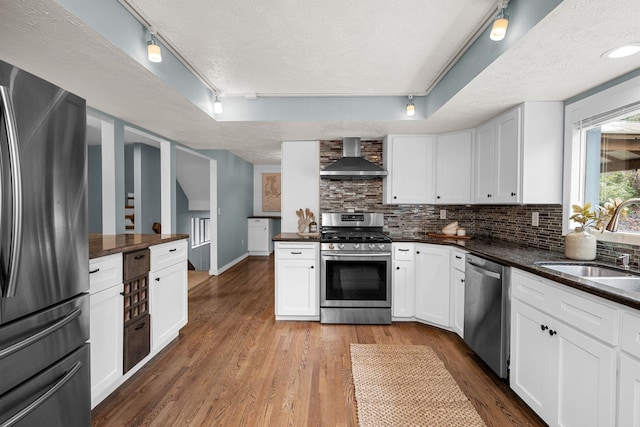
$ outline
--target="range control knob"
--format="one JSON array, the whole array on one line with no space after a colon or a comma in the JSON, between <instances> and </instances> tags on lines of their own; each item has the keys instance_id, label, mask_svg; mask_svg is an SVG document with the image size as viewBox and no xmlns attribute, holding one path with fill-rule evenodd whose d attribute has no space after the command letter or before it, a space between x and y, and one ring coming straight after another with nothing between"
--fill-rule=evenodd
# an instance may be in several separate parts
<instances>
[{"instance_id":1,"label":"range control knob","mask_svg":"<svg viewBox=\"0 0 640 427\"><path fill-rule=\"evenodd\" d=\"M344 250L345 245L343 243L339 243L338 245L338 249L342 250L343 248Z\"/></svg>"},{"instance_id":2,"label":"range control knob","mask_svg":"<svg viewBox=\"0 0 640 427\"><path fill-rule=\"evenodd\" d=\"M334 245L333 243L329 243L328 247L331 251L332 250L334 249Z\"/></svg>"},{"instance_id":3,"label":"range control knob","mask_svg":"<svg viewBox=\"0 0 640 427\"><path fill-rule=\"evenodd\" d=\"M376 244L371 243L368 245L369 249L374 250L376 246L374 245Z\"/></svg>"},{"instance_id":4,"label":"range control knob","mask_svg":"<svg viewBox=\"0 0 640 427\"><path fill-rule=\"evenodd\" d=\"M377 245L379 250L383 250L385 248L385 244L381 243L380 243Z\"/></svg>"},{"instance_id":5,"label":"range control knob","mask_svg":"<svg viewBox=\"0 0 640 427\"><path fill-rule=\"evenodd\" d=\"M353 245L353 249L356 250L358 250L360 248L360 244L358 243L354 243Z\"/></svg>"}]
</instances>

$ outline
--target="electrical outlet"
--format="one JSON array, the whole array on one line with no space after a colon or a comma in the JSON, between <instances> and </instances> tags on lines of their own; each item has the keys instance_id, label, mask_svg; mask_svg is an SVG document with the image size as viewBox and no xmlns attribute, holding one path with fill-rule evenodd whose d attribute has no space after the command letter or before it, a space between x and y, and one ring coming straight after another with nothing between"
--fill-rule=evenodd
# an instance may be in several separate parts
<instances>
[{"instance_id":1,"label":"electrical outlet","mask_svg":"<svg viewBox=\"0 0 640 427\"><path fill-rule=\"evenodd\" d=\"M440 219L447 219L447 215L446 215L447 213L445 209L441 209L440 212Z\"/></svg>"},{"instance_id":2,"label":"electrical outlet","mask_svg":"<svg viewBox=\"0 0 640 427\"><path fill-rule=\"evenodd\" d=\"M532 212L531 225L535 227L538 227L539 225L539 212Z\"/></svg>"}]
</instances>

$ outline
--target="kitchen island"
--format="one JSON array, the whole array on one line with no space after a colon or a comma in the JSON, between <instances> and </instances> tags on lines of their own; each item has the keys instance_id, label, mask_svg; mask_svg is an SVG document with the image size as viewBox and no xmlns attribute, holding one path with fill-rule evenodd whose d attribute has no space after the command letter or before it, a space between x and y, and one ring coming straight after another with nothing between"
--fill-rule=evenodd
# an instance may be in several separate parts
<instances>
[{"instance_id":1,"label":"kitchen island","mask_svg":"<svg viewBox=\"0 0 640 427\"><path fill-rule=\"evenodd\" d=\"M91 380L91 398L92 408L121 385L179 335L180 329L187 324L188 308L188 280L187 275L188 235L128 234L113 235L89 234Z\"/></svg>"}]
</instances>

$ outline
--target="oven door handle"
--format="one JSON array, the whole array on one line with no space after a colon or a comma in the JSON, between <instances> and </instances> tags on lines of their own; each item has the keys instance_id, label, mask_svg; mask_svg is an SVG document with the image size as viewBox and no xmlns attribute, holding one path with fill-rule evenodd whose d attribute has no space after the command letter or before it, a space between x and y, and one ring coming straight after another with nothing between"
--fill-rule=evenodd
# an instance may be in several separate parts
<instances>
[{"instance_id":1,"label":"oven door handle","mask_svg":"<svg viewBox=\"0 0 640 427\"><path fill-rule=\"evenodd\" d=\"M322 254L322 257L326 258L337 259L348 258L353 257L360 258L383 257L391 257L391 253L351 253L347 254L329 254L331 255L326 254Z\"/></svg>"}]
</instances>

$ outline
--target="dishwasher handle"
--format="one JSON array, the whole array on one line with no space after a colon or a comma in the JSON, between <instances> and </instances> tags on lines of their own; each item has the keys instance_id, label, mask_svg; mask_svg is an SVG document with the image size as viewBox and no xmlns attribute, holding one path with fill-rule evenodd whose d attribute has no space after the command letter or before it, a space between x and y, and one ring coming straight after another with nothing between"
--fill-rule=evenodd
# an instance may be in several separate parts
<instances>
[{"instance_id":1,"label":"dishwasher handle","mask_svg":"<svg viewBox=\"0 0 640 427\"><path fill-rule=\"evenodd\" d=\"M467 264L471 266L477 270L483 275L494 278L500 280L502 279L501 274L496 272L485 269L485 268L470 261L467 261Z\"/></svg>"}]
</instances>

